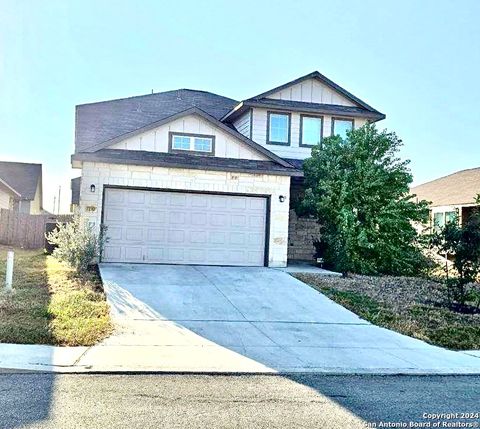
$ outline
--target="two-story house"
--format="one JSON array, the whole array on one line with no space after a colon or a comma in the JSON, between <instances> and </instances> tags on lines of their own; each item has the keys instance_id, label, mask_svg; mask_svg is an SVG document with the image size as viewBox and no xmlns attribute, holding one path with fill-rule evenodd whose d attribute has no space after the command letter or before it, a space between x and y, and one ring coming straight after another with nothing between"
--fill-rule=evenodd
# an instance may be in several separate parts
<instances>
[{"instance_id":1,"label":"two-story house","mask_svg":"<svg viewBox=\"0 0 480 429\"><path fill-rule=\"evenodd\" d=\"M109 238L102 260L108 262L259 266L281 267L287 265L287 258L312 258L316 223L309 219L298 219L291 208L292 198L302 184L302 161L310 156L311 148L332 134L345 135L346 131L386 117L318 72L314 72L241 102L208 92L184 89L76 106L75 152L72 158L72 167L82 169L78 202L79 209L97 229L104 223Z\"/></svg>"}]
</instances>

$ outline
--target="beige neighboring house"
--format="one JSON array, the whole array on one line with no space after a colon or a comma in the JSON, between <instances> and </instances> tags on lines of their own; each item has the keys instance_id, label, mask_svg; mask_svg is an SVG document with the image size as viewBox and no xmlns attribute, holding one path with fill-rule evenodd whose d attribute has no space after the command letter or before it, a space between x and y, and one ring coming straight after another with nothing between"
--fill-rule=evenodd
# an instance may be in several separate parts
<instances>
[{"instance_id":1,"label":"beige neighboring house","mask_svg":"<svg viewBox=\"0 0 480 429\"><path fill-rule=\"evenodd\" d=\"M40 214L43 212L42 203L42 165L38 164L14 162L0 161L0 208L13 210L21 213L32 214Z\"/></svg>"},{"instance_id":2,"label":"beige neighboring house","mask_svg":"<svg viewBox=\"0 0 480 429\"><path fill-rule=\"evenodd\" d=\"M285 267L288 259L313 259L315 249L313 243L318 234L318 225L311 218L297 218L292 203L303 190L303 160L310 156L311 148L321 143L323 138L335 134L344 136L347 131L385 118L381 113L318 72L314 72L242 101L199 90L182 89L108 101L80 105L76 107L75 152L72 156L72 167L81 170L81 179L72 182L72 196L79 196L73 203L98 231L102 223L107 227L108 242L102 257L102 262L156 263Z\"/></svg>"},{"instance_id":3,"label":"beige neighboring house","mask_svg":"<svg viewBox=\"0 0 480 429\"><path fill-rule=\"evenodd\" d=\"M460 224L464 222L475 207L478 207L475 201L476 196L480 193L480 168L474 168L457 172L423 184L412 188L411 192L417 195L417 201L425 200L430 202L431 218L432 225L434 225L438 228L443 226L447 222L458 215Z\"/></svg>"}]
</instances>

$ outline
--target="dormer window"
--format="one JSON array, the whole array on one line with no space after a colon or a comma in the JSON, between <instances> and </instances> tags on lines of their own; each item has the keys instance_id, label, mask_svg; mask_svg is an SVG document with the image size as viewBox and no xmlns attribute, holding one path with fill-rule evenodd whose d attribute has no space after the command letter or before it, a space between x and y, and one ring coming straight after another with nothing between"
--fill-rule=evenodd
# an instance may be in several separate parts
<instances>
[{"instance_id":1,"label":"dormer window","mask_svg":"<svg viewBox=\"0 0 480 429\"><path fill-rule=\"evenodd\" d=\"M267 112L267 144L286 145L290 145L290 113Z\"/></svg>"},{"instance_id":2,"label":"dormer window","mask_svg":"<svg viewBox=\"0 0 480 429\"><path fill-rule=\"evenodd\" d=\"M169 132L169 153L191 153L205 155L214 155L214 148L215 136L211 135L207 135L184 133Z\"/></svg>"},{"instance_id":3,"label":"dormer window","mask_svg":"<svg viewBox=\"0 0 480 429\"><path fill-rule=\"evenodd\" d=\"M342 139L346 139L347 135L347 131L349 131L353 130L354 126L354 119L332 118L332 136L334 136L339 135Z\"/></svg>"},{"instance_id":4,"label":"dormer window","mask_svg":"<svg viewBox=\"0 0 480 429\"><path fill-rule=\"evenodd\" d=\"M305 115L301 114L300 117L300 139L299 146L304 147L310 147L315 146L321 143L322 139L323 122L323 118L319 116L315 116Z\"/></svg>"}]
</instances>

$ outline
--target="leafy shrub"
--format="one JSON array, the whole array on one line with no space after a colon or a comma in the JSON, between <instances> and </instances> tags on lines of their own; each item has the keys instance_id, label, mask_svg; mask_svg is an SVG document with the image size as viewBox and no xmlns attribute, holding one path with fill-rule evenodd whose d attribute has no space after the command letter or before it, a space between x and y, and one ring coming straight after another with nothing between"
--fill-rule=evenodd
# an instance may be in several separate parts
<instances>
[{"instance_id":1,"label":"leafy shrub","mask_svg":"<svg viewBox=\"0 0 480 429\"><path fill-rule=\"evenodd\" d=\"M338 271L365 274L415 275L425 267L427 261L421 250L420 236L413 224L424 222L429 214L426 201L416 203L408 190L413 178L408 168L408 161L402 161L397 157L402 142L395 134L385 131L378 132L373 124L348 132L345 140L337 136L325 138L321 146L313 147L311 157L304 162L304 170L306 187L304 199L301 205L302 214L314 214L323 228L317 248L327 265Z\"/></svg>"},{"instance_id":2,"label":"leafy shrub","mask_svg":"<svg viewBox=\"0 0 480 429\"><path fill-rule=\"evenodd\" d=\"M100 234L96 234L92 226L88 224L87 220L76 214L72 221L64 224L57 224L57 228L46 236L48 242L56 246L52 255L57 259L68 264L71 267L79 274L85 274L92 263L101 256L106 239L106 229L103 225L100 230Z\"/></svg>"}]
</instances>

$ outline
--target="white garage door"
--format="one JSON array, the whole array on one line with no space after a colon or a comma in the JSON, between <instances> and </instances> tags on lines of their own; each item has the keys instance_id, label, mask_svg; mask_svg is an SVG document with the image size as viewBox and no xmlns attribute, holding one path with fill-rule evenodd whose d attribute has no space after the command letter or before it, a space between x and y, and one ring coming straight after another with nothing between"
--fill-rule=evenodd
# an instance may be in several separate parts
<instances>
[{"instance_id":1,"label":"white garage door","mask_svg":"<svg viewBox=\"0 0 480 429\"><path fill-rule=\"evenodd\" d=\"M264 266L265 236L267 201L265 197L258 197L137 190L133 189L105 188L103 221L107 228L108 243L106 245L102 260L108 262L155 263L218 265Z\"/></svg>"}]
</instances>

